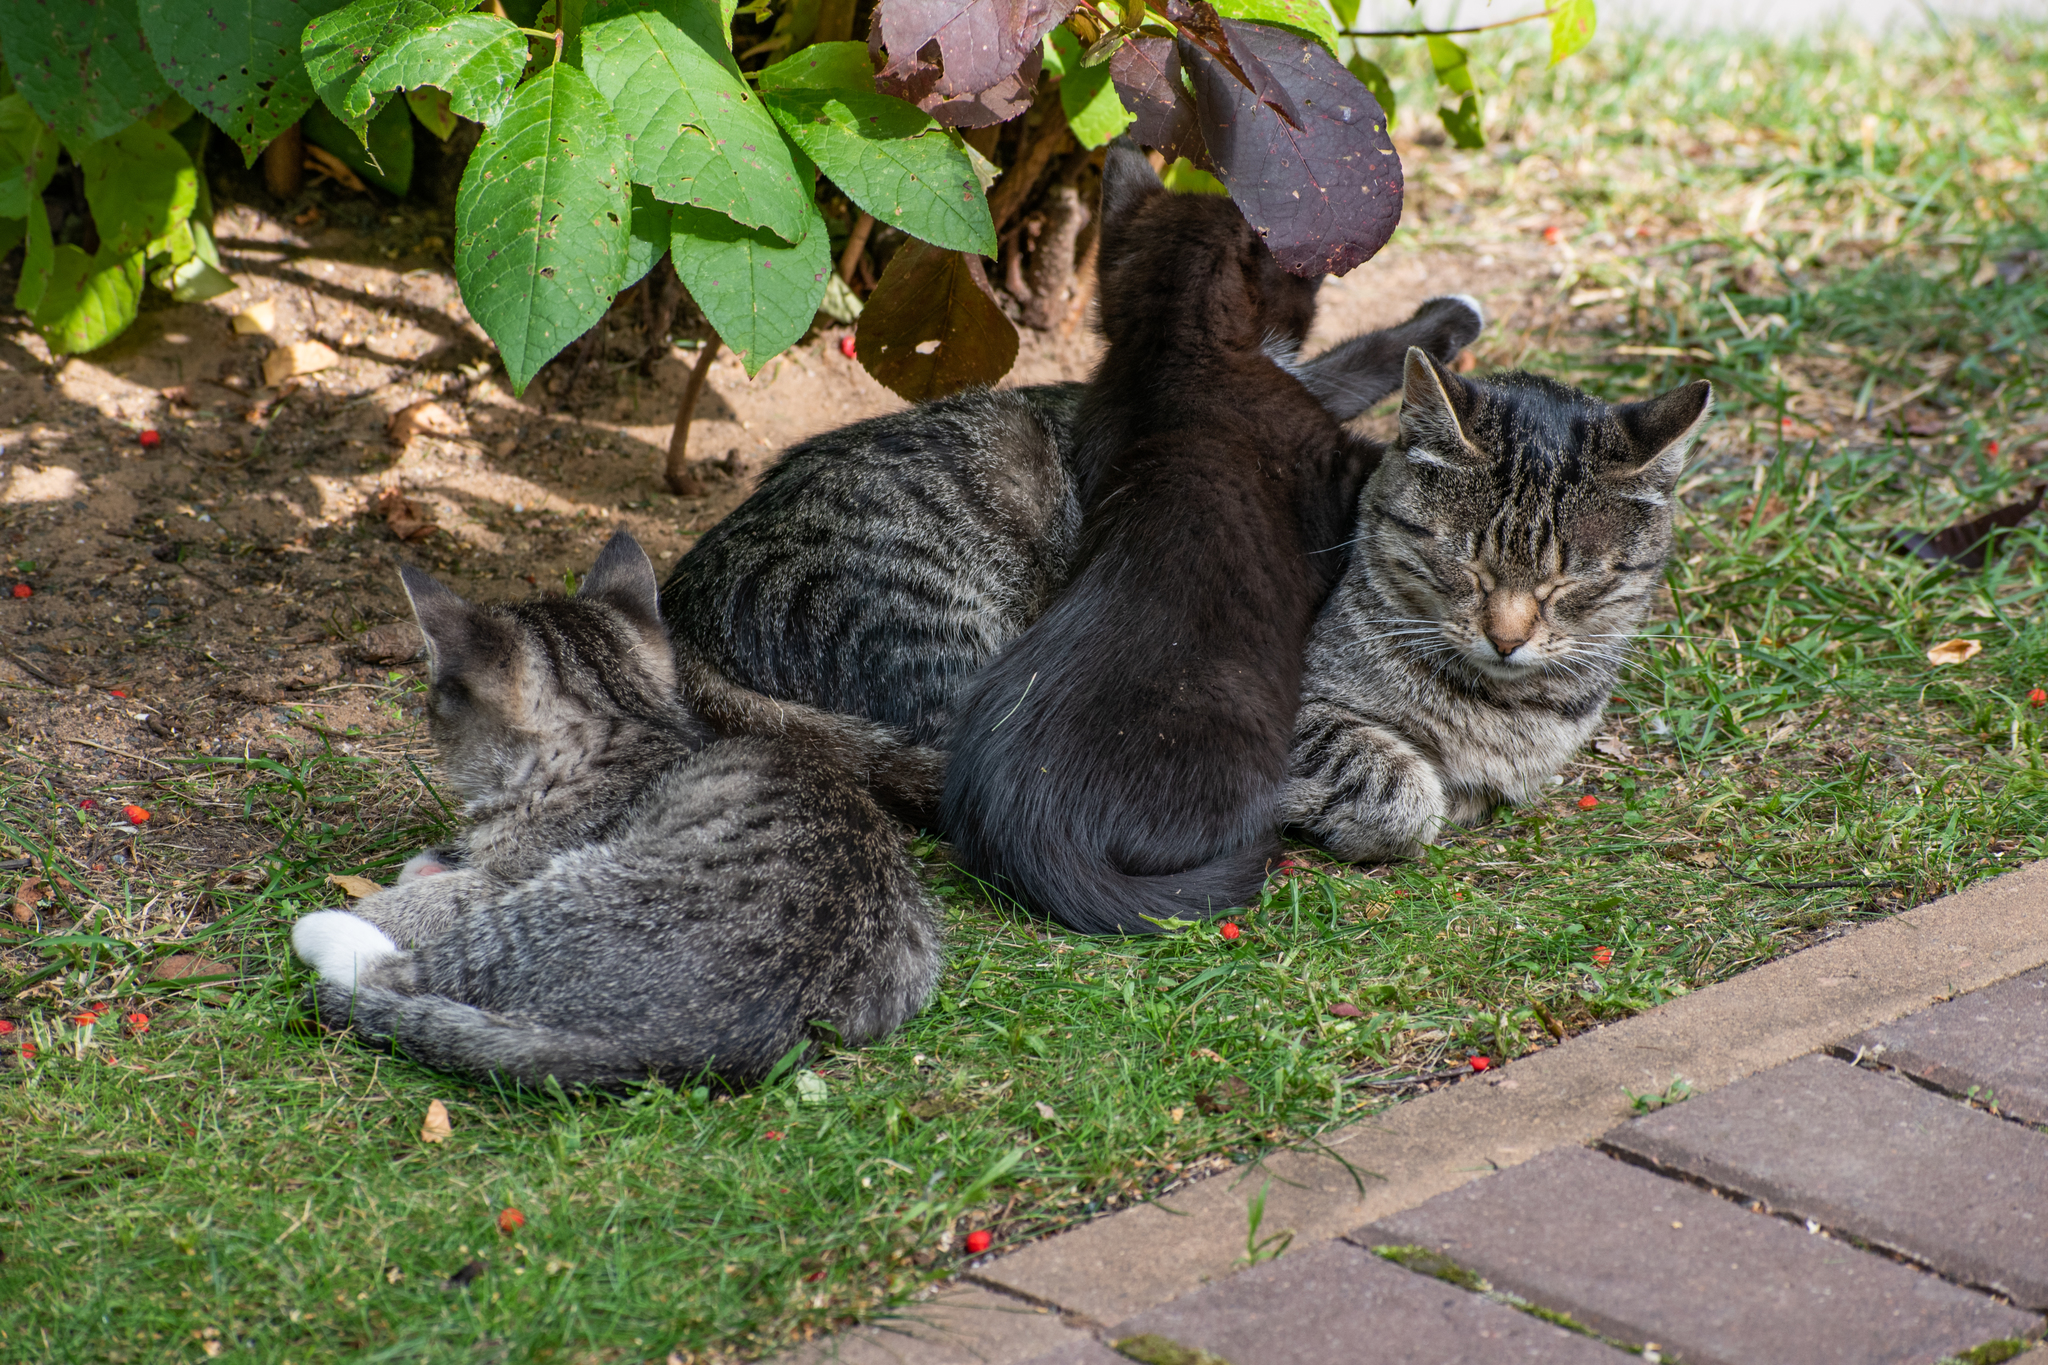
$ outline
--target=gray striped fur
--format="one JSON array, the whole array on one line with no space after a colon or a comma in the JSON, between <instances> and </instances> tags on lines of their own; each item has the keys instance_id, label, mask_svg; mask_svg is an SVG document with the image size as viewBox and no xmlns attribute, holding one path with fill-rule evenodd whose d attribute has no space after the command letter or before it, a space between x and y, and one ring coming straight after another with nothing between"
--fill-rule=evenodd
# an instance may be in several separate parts
<instances>
[{"instance_id":1,"label":"gray striped fur","mask_svg":"<svg viewBox=\"0 0 2048 1365\"><path fill-rule=\"evenodd\" d=\"M319 1017L435 1068L532 1084L605 1087L652 1078L678 1083L709 1072L738 1082L758 1077L805 1040L826 1035L854 1045L887 1033L923 1005L942 965L935 910L894 824L834 752L811 746L806 735L718 740L679 698L650 563L623 531L609 543L579 596L501 608L473 607L414 569L405 578L433 658L430 727L469 824L451 847L414 858L395 887L339 910L304 917L294 929L294 948L321 972L314 1003Z\"/></svg>"},{"instance_id":2,"label":"gray striped fur","mask_svg":"<svg viewBox=\"0 0 2048 1365\"><path fill-rule=\"evenodd\" d=\"M1311 639L1283 812L1290 827L1354 862L1414 856L1449 823L1476 825L1501 804L1530 800L1595 729L1633 636L1653 604L1672 545L1671 499L1681 467L1710 406L1712 389L1702 380L1648 401L1614 407L1537 376L1510 373L1466 381L1416 351L1406 361L1401 445L1383 461L1361 495L1351 563L1323 609Z\"/></svg>"}]
</instances>

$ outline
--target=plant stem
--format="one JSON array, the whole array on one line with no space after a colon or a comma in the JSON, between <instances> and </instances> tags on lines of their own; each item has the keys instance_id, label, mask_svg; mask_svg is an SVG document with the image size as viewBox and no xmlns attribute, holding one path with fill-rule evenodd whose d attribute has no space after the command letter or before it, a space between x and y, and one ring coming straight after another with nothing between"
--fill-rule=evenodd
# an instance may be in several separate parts
<instances>
[{"instance_id":1,"label":"plant stem","mask_svg":"<svg viewBox=\"0 0 2048 1365\"><path fill-rule=\"evenodd\" d=\"M1339 36L1357 38L1363 37L1384 38L1408 38L1479 33L1554 16L1559 11L1554 7L1513 18L1481 24L1437 30L1418 29L1412 30L1339 30Z\"/></svg>"},{"instance_id":2,"label":"plant stem","mask_svg":"<svg viewBox=\"0 0 2048 1365\"><path fill-rule=\"evenodd\" d=\"M688 434L695 407L708 377L708 372L721 347L720 339L714 336L703 344L683 394L673 428L665 472L665 482L671 491L679 496L694 496L702 491L687 473L685 467Z\"/></svg>"},{"instance_id":3,"label":"plant stem","mask_svg":"<svg viewBox=\"0 0 2048 1365\"><path fill-rule=\"evenodd\" d=\"M850 232L838 264L839 275L849 287L853 284L853 276L871 234L875 221L869 213L861 212L856 220Z\"/></svg>"}]
</instances>

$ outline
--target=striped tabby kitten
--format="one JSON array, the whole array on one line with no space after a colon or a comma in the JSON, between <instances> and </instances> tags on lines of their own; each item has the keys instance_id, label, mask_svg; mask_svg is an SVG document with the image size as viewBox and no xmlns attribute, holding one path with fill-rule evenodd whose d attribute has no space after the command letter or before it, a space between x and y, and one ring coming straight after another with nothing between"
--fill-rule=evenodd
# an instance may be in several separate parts
<instances>
[{"instance_id":1,"label":"striped tabby kitten","mask_svg":"<svg viewBox=\"0 0 2048 1365\"><path fill-rule=\"evenodd\" d=\"M297 921L292 946L320 975L313 1003L320 1019L443 1070L532 1084L608 1086L656 1077L674 1083L709 1071L734 1081L757 1078L819 1029L850 1045L888 1033L923 1004L942 964L935 912L893 823L833 758L790 739L717 739L678 697L651 563L624 531L606 546L578 595L506 608L473 607L415 568L402 573L431 656L430 729L470 822L451 848L416 856L390 890Z\"/></svg>"},{"instance_id":2,"label":"striped tabby kitten","mask_svg":"<svg viewBox=\"0 0 2048 1365\"><path fill-rule=\"evenodd\" d=\"M684 695L723 734L817 729L817 709L875 722L870 728L838 722L849 766L869 776L879 796L917 823L929 822L943 768L942 743L960 687L1048 608L1069 578L1081 515L1075 416L1083 386L1061 383L1009 390L972 390L823 434L789 449L752 495L684 554L661 589ZM1292 370L1333 418L1349 421L1395 391L1407 349L1418 345L1448 364L1484 325L1476 301L1454 295L1426 301L1407 322L1346 341Z\"/></svg>"},{"instance_id":3,"label":"striped tabby kitten","mask_svg":"<svg viewBox=\"0 0 2048 1365\"><path fill-rule=\"evenodd\" d=\"M1400 441L1361 493L1353 556L1311 639L1283 812L1288 825L1344 858L1362 862L1414 856L1449 822L1476 824L1502 803L1528 801L1590 735L1618 678L1627 642L1648 613L1672 547L1672 492L1711 403L1711 386L1700 380L1649 400L1614 407L1538 376L1509 372L1470 382L1412 350L1406 362Z\"/></svg>"}]
</instances>

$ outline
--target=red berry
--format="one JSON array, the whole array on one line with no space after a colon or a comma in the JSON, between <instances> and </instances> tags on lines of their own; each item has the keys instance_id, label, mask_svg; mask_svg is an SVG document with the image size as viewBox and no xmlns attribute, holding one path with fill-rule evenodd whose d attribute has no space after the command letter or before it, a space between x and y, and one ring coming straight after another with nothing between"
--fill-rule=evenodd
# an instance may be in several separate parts
<instances>
[{"instance_id":1,"label":"red berry","mask_svg":"<svg viewBox=\"0 0 2048 1365\"><path fill-rule=\"evenodd\" d=\"M1611 962L1613 954L1611 947L1599 946L1592 950L1592 960L1598 965L1606 965Z\"/></svg>"},{"instance_id":2,"label":"red berry","mask_svg":"<svg viewBox=\"0 0 2048 1365\"><path fill-rule=\"evenodd\" d=\"M129 693L122 689L110 689L110 695L117 698L126 699Z\"/></svg>"},{"instance_id":3,"label":"red berry","mask_svg":"<svg viewBox=\"0 0 2048 1365\"><path fill-rule=\"evenodd\" d=\"M161 433L154 429L148 429L140 433L138 438L141 445L146 448L153 448L160 444L162 440Z\"/></svg>"},{"instance_id":4,"label":"red berry","mask_svg":"<svg viewBox=\"0 0 2048 1365\"><path fill-rule=\"evenodd\" d=\"M502 1210L498 1216L497 1223L501 1233L510 1234L522 1227L525 1221L522 1213L516 1208L509 1207Z\"/></svg>"},{"instance_id":5,"label":"red berry","mask_svg":"<svg viewBox=\"0 0 2048 1365\"><path fill-rule=\"evenodd\" d=\"M968 1234L964 1244L969 1255L978 1255L988 1250L992 1242L992 1234L986 1230L977 1230Z\"/></svg>"},{"instance_id":6,"label":"red berry","mask_svg":"<svg viewBox=\"0 0 2048 1365\"><path fill-rule=\"evenodd\" d=\"M32 1060L36 1055L38 1050L35 1042L25 1040L19 1045L18 1052L20 1057L25 1060Z\"/></svg>"},{"instance_id":7,"label":"red berry","mask_svg":"<svg viewBox=\"0 0 2048 1365\"><path fill-rule=\"evenodd\" d=\"M1579 808L1583 810L1590 810L1596 808L1599 802L1597 797L1589 793L1582 796L1577 803Z\"/></svg>"},{"instance_id":8,"label":"red berry","mask_svg":"<svg viewBox=\"0 0 2048 1365\"><path fill-rule=\"evenodd\" d=\"M149 1019L147 1015L139 1012L127 1015L125 1021L133 1033L137 1034L146 1033L149 1029Z\"/></svg>"},{"instance_id":9,"label":"red berry","mask_svg":"<svg viewBox=\"0 0 2048 1365\"><path fill-rule=\"evenodd\" d=\"M825 1277L826 1272L821 1269L810 1274L804 1277L804 1282L809 1283L815 1283L821 1280Z\"/></svg>"},{"instance_id":10,"label":"red berry","mask_svg":"<svg viewBox=\"0 0 2048 1365\"><path fill-rule=\"evenodd\" d=\"M1995 439L1986 442L1985 448L1986 453L1994 457L1998 455L2000 448L2000 443Z\"/></svg>"},{"instance_id":11,"label":"red berry","mask_svg":"<svg viewBox=\"0 0 2048 1365\"><path fill-rule=\"evenodd\" d=\"M1489 1058L1475 1054L1468 1059L1470 1066L1475 1072L1489 1070L1492 1064Z\"/></svg>"},{"instance_id":12,"label":"red berry","mask_svg":"<svg viewBox=\"0 0 2048 1365\"><path fill-rule=\"evenodd\" d=\"M1226 922L1220 928L1220 935L1227 940L1234 940L1240 936L1242 930L1234 923Z\"/></svg>"},{"instance_id":13,"label":"red berry","mask_svg":"<svg viewBox=\"0 0 2048 1365\"><path fill-rule=\"evenodd\" d=\"M1560 243L1564 236L1562 228L1554 225L1544 227L1542 234L1543 239L1546 244L1555 245Z\"/></svg>"},{"instance_id":14,"label":"red berry","mask_svg":"<svg viewBox=\"0 0 2048 1365\"><path fill-rule=\"evenodd\" d=\"M2048 691L2037 686L2028 693L2028 701L2032 707L2037 708L2048 706Z\"/></svg>"},{"instance_id":15,"label":"red berry","mask_svg":"<svg viewBox=\"0 0 2048 1365\"><path fill-rule=\"evenodd\" d=\"M17 599L25 599L33 596L33 589L30 585L23 583L16 583L12 589L12 596Z\"/></svg>"},{"instance_id":16,"label":"red berry","mask_svg":"<svg viewBox=\"0 0 2048 1365\"><path fill-rule=\"evenodd\" d=\"M841 337L839 341L839 350L845 358L852 359L856 358L856 342L854 336L849 334Z\"/></svg>"},{"instance_id":17,"label":"red berry","mask_svg":"<svg viewBox=\"0 0 2048 1365\"><path fill-rule=\"evenodd\" d=\"M79 804L79 809L84 810L90 810L96 808L97 804L95 798L86 797Z\"/></svg>"},{"instance_id":18,"label":"red berry","mask_svg":"<svg viewBox=\"0 0 2048 1365\"><path fill-rule=\"evenodd\" d=\"M99 1016L91 1011L85 1011L76 1016L73 1021L76 1026L83 1027L97 1023Z\"/></svg>"},{"instance_id":19,"label":"red berry","mask_svg":"<svg viewBox=\"0 0 2048 1365\"><path fill-rule=\"evenodd\" d=\"M5 1035L11 1033L15 1030L15 1025L10 1021L4 1020L0 1020L0 1035Z\"/></svg>"},{"instance_id":20,"label":"red berry","mask_svg":"<svg viewBox=\"0 0 2048 1365\"><path fill-rule=\"evenodd\" d=\"M776 1130L766 1130L763 1135L763 1139L769 1141L779 1141L783 1139L784 1134Z\"/></svg>"},{"instance_id":21,"label":"red berry","mask_svg":"<svg viewBox=\"0 0 2048 1365\"><path fill-rule=\"evenodd\" d=\"M136 805L130 804L122 806L122 814L129 823L139 825L148 821L151 817L148 811Z\"/></svg>"}]
</instances>

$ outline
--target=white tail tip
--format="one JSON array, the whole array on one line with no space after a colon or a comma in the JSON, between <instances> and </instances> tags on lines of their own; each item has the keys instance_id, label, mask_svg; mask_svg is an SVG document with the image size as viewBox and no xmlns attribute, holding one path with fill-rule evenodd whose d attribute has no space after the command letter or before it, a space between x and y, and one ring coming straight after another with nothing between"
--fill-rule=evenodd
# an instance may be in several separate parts
<instances>
[{"instance_id":1,"label":"white tail tip","mask_svg":"<svg viewBox=\"0 0 2048 1365\"><path fill-rule=\"evenodd\" d=\"M353 991L360 971L376 962L401 953L398 945L374 925L356 915L344 911L332 910L312 913L297 920L292 932L293 951L324 979Z\"/></svg>"}]
</instances>

